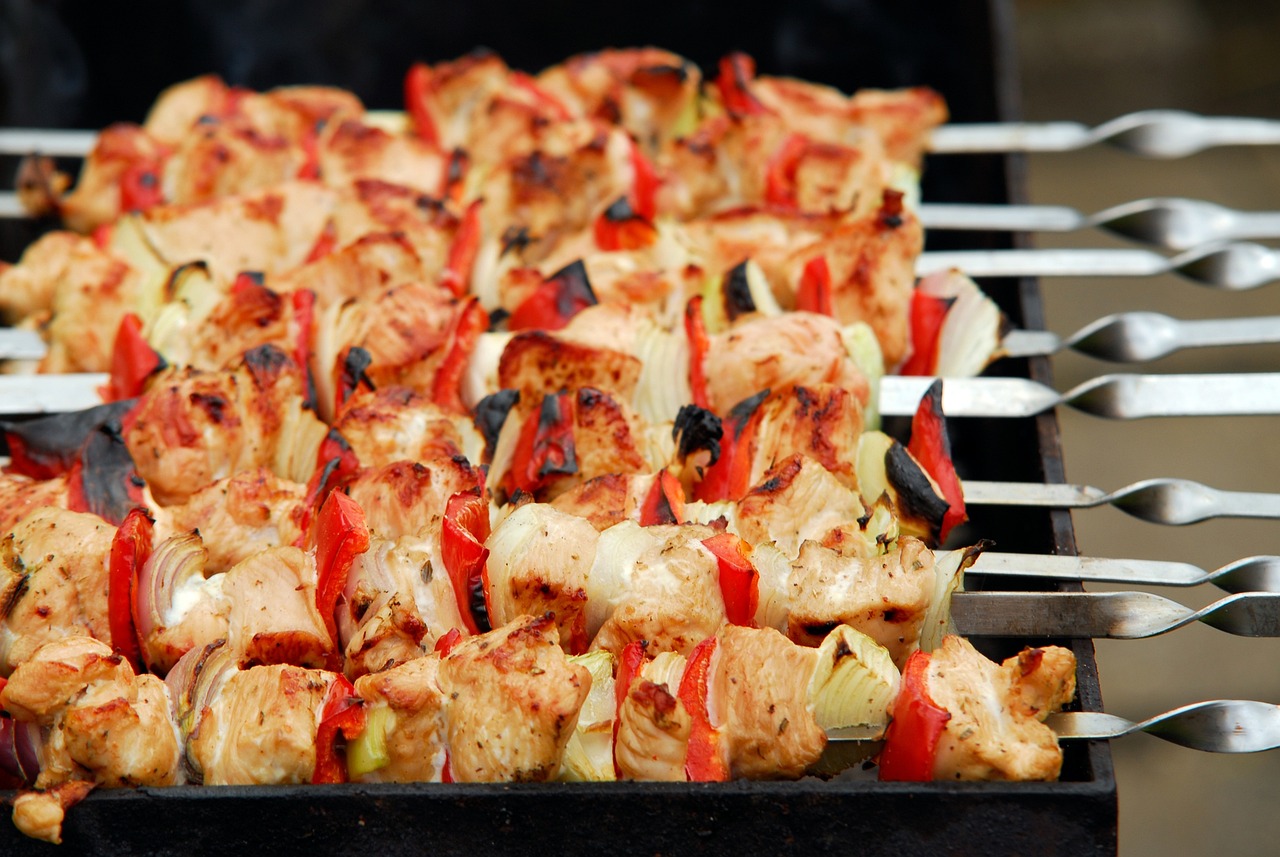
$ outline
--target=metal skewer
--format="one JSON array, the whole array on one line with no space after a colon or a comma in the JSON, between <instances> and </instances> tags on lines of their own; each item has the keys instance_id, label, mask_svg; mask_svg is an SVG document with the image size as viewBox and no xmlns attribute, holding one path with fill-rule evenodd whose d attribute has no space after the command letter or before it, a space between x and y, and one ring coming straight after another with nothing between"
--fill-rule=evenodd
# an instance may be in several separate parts
<instances>
[{"instance_id":1,"label":"metal skewer","mask_svg":"<svg viewBox=\"0 0 1280 857\"><path fill-rule=\"evenodd\" d=\"M1151 592L1064 593L1050 592L956 592L951 599L952 616L961 634L971 635L1048 638L1085 638L1138 639L1161 635L1199 621L1236 636L1255 637L1280 637L1280 593L1243 593L1227 596L1197 611Z\"/></svg>"},{"instance_id":2,"label":"metal skewer","mask_svg":"<svg viewBox=\"0 0 1280 857\"><path fill-rule=\"evenodd\" d=\"M1222 491L1190 480L1166 478L1141 481L1110 492L1092 486L1011 482L964 481L964 496L967 504L1081 509L1110 505L1147 522L1173 525L1185 525L1216 518L1280 518L1280 494Z\"/></svg>"},{"instance_id":3,"label":"metal skewer","mask_svg":"<svg viewBox=\"0 0 1280 857\"><path fill-rule=\"evenodd\" d=\"M1128 202L1088 215L1068 207L1041 205L976 205L924 203L917 208L924 227L933 230L955 230L1065 232L1097 227L1120 236L1172 250L1186 250L1212 242L1247 240L1280 237L1280 212L1242 212L1204 201L1178 198L1149 198Z\"/></svg>"},{"instance_id":4,"label":"metal skewer","mask_svg":"<svg viewBox=\"0 0 1280 857\"><path fill-rule=\"evenodd\" d=\"M966 572L966 576L1010 576L1094 582L1111 582L1138 585L1153 585L1186 587L1210 583L1229 593L1258 592L1280 592L1280 556L1256 556L1244 558L1210 571L1186 562L990 552L983 552Z\"/></svg>"},{"instance_id":5,"label":"metal skewer","mask_svg":"<svg viewBox=\"0 0 1280 857\"><path fill-rule=\"evenodd\" d=\"M1206 752L1227 753L1254 753L1280 748L1280 706L1265 702L1246 700L1212 700L1189 705L1137 722L1101 712L1060 712L1049 716L1045 722L1061 740L1111 740L1142 732L1182 746ZM867 741L881 738L877 731L864 726L829 729L827 735L829 741Z\"/></svg>"}]
</instances>

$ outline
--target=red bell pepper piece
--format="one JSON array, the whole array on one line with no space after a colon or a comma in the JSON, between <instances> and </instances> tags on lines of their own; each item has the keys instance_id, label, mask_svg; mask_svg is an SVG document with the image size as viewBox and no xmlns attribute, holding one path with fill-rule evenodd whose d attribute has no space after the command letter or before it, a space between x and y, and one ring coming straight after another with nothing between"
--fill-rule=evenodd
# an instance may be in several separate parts
<instances>
[{"instance_id":1,"label":"red bell pepper piece","mask_svg":"<svg viewBox=\"0 0 1280 857\"><path fill-rule=\"evenodd\" d=\"M113 240L115 228L115 223L106 223L95 227L91 234L91 238L95 246L100 250L106 251Z\"/></svg>"},{"instance_id":2,"label":"red bell pepper piece","mask_svg":"<svg viewBox=\"0 0 1280 857\"><path fill-rule=\"evenodd\" d=\"M490 533L489 505L478 491L457 493L449 498L443 522L441 547L445 568L452 584L459 612L469 633L476 634L490 630L485 582L483 573L489 551L484 545Z\"/></svg>"},{"instance_id":3,"label":"red bell pepper piece","mask_svg":"<svg viewBox=\"0 0 1280 857\"><path fill-rule=\"evenodd\" d=\"M677 695L690 716L691 726L686 758L686 776L688 781L697 782L725 781L729 779L729 771L722 752L719 732L710 722L707 700L709 691L711 664L718 642L717 638L710 637L697 645L689 655Z\"/></svg>"},{"instance_id":4,"label":"red bell pepper piece","mask_svg":"<svg viewBox=\"0 0 1280 857\"><path fill-rule=\"evenodd\" d=\"M469 205L462 219L449 250L445 269L441 276L441 283L453 292L455 296L461 297L467 293L482 235L479 211L483 200L476 200Z\"/></svg>"},{"instance_id":5,"label":"red bell pepper piece","mask_svg":"<svg viewBox=\"0 0 1280 857\"><path fill-rule=\"evenodd\" d=\"M461 304L451 324L446 354L437 370L432 382L432 399L435 404L458 413L468 413L461 394L462 381L467 369L469 358L481 336L489 327L489 314L481 307L477 298L471 296Z\"/></svg>"},{"instance_id":6,"label":"red bell pepper piece","mask_svg":"<svg viewBox=\"0 0 1280 857\"><path fill-rule=\"evenodd\" d=\"M340 667L339 641L335 618L335 612L338 600L344 590L351 567L356 557L369 549L370 536L363 511L358 504L347 495L338 490L330 493L320 510L315 537L317 574L316 604L335 648L331 656L334 665Z\"/></svg>"},{"instance_id":7,"label":"red bell pepper piece","mask_svg":"<svg viewBox=\"0 0 1280 857\"><path fill-rule=\"evenodd\" d=\"M433 651L440 654L442 658L447 657L452 650L462 638L461 631L457 628L452 628L437 639Z\"/></svg>"},{"instance_id":8,"label":"red bell pepper piece","mask_svg":"<svg viewBox=\"0 0 1280 857\"><path fill-rule=\"evenodd\" d=\"M334 415L340 415L347 400L362 386L369 390L375 390L376 386L366 371L372 363L372 357L367 349L359 346L349 346L340 355L341 368L335 390Z\"/></svg>"},{"instance_id":9,"label":"red bell pepper piece","mask_svg":"<svg viewBox=\"0 0 1280 857\"><path fill-rule=\"evenodd\" d=\"M787 136L779 147L769 158L766 165L765 202L772 206L793 211L798 205L796 194L796 175L799 164L809 147L809 141L802 134L792 133Z\"/></svg>"},{"instance_id":10,"label":"red bell pepper piece","mask_svg":"<svg viewBox=\"0 0 1280 857\"><path fill-rule=\"evenodd\" d=\"M962 487L952 459L950 443L942 410L942 379L937 379L930 387L921 401L913 418L911 436L907 449L912 455L938 484L949 507L944 515L940 531L940 540L945 540L951 529L967 519Z\"/></svg>"},{"instance_id":11,"label":"red bell pepper piece","mask_svg":"<svg viewBox=\"0 0 1280 857\"><path fill-rule=\"evenodd\" d=\"M683 523L684 518L684 504L685 500L683 488L678 478L668 470L663 470L656 477L641 507L639 522L641 526L648 526Z\"/></svg>"},{"instance_id":12,"label":"red bell pepper piece","mask_svg":"<svg viewBox=\"0 0 1280 857\"><path fill-rule=\"evenodd\" d=\"M365 728L367 717L362 699L357 696L353 685L343 674L337 673L325 696L316 736L316 762L311 782L315 784L347 782L348 776L344 757L340 754L337 744L338 732L348 741L359 736Z\"/></svg>"},{"instance_id":13,"label":"red bell pepper piece","mask_svg":"<svg viewBox=\"0 0 1280 857\"><path fill-rule=\"evenodd\" d=\"M151 555L153 535L153 522L148 512L142 508L134 508L126 516L113 538L109 557L108 580L108 622L112 647L131 664L135 671L141 673L145 668L142 657L142 649L135 619L135 590L138 573Z\"/></svg>"},{"instance_id":14,"label":"red bell pepper piece","mask_svg":"<svg viewBox=\"0 0 1280 857\"><path fill-rule=\"evenodd\" d=\"M917 288L913 291L909 313L912 353L898 372L903 375L926 376L935 374L939 339L945 319L953 300L928 295Z\"/></svg>"},{"instance_id":15,"label":"red bell pepper piece","mask_svg":"<svg viewBox=\"0 0 1280 857\"><path fill-rule=\"evenodd\" d=\"M645 155L636 141L631 138L631 164L634 176L631 206L636 215L651 223L657 214L657 202L656 198L659 182L654 166Z\"/></svg>"},{"instance_id":16,"label":"red bell pepper piece","mask_svg":"<svg viewBox=\"0 0 1280 857\"><path fill-rule=\"evenodd\" d=\"M895 702L892 720L886 733L885 744L879 760L879 778L883 781L927 782L932 780L938 745L943 730L952 715L930 699L927 687L927 676L930 654L917 650L908 659L903 672L901 689Z\"/></svg>"},{"instance_id":17,"label":"red bell pepper piece","mask_svg":"<svg viewBox=\"0 0 1280 857\"><path fill-rule=\"evenodd\" d=\"M404 83L404 94L407 112L411 119L413 127L418 136L430 145L440 146L439 133L429 104L432 88L432 73L430 67L423 63L415 63L409 68Z\"/></svg>"},{"instance_id":18,"label":"red bell pepper piece","mask_svg":"<svg viewBox=\"0 0 1280 857\"><path fill-rule=\"evenodd\" d=\"M695 296L687 303L685 315L685 329L690 348L689 363L689 378L693 399L693 403L704 409L710 410L704 363L710 346L710 342L702 312L702 296Z\"/></svg>"},{"instance_id":19,"label":"red bell pepper piece","mask_svg":"<svg viewBox=\"0 0 1280 857\"><path fill-rule=\"evenodd\" d=\"M309 264L317 261L332 253L337 246L337 236L336 227L332 218L329 218L321 232L317 237L303 264Z\"/></svg>"},{"instance_id":20,"label":"red bell pepper piece","mask_svg":"<svg viewBox=\"0 0 1280 857\"><path fill-rule=\"evenodd\" d=\"M151 208L164 202L161 180L162 163L159 159L149 160L130 164L121 175L119 180L120 202L121 211L126 213L147 211Z\"/></svg>"},{"instance_id":21,"label":"red bell pepper piece","mask_svg":"<svg viewBox=\"0 0 1280 857\"><path fill-rule=\"evenodd\" d=\"M755 76L755 64L753 59L745 53L735 52L721 58L719 65L719 75L715 81L723 104L730 115L737 117L762 114L770 112L750 91L750 84Z\"/></svg>"},{"instance_id":22,"label":"red bell pepper piece","mask_svg":"<svg viewBox=\"0 0 1280 857\"><path fill-rule=\"evenodd\" d=\"M833 317L834 313L833 291L830 270L825 256L817 256L807 263L802 274L797 296L797 309Z\"/></svg>"},{"instance_id":23,"label":"red bell pepper piece","mask_svg":"<svg viewBox=\"0 0 1280 857\"><path fill-rule=\"evenodd\" d=\"M592 288L583 261L577 260L545 280L515 308L508 320L508 330L515 331L531 329L552 330L562 329L579 312L599 302Z\"/></svg>"},{"instance_id":24,"label":"red bell pepper piece","mask_svg":"<svg viewBox=\"0 0 1280 857\"><path fill-rule=\"evenodd\" d=\"M757 415L761 404L770 393L766 390L734 406L725 420L719 458L706 469L695 487L695 499L707 502L715 502L721 500L738 500L750 490L755 435L759 422Z\"/></svg>"},{"instance_id":25,"label":"red bell pepper piece","mask_svg":"<svg viewBox=\"0 0 1280 857\"><path fill-rule=\"evenodd\" d=\"M314 543L314 534L309 533L312 522L332 491L346 482L360 470L359 458L344 437L335 429L331 428L321 444L317 457L316 469L308 482L303 507L303 518L299 524L303 534L299 541L309 538Z\"/></svg>"},{"instance_id":26,"label":"red bell pepper piece","mask_svg":"<svg viewBox=\"0 0 1280 857\"><path fill-rule=\"evenodd\" d=\"M755 616L759 601L759 575L744 551L744 543L739 537L727 532L703 540L702 544L716 557L719 568L719 581L727 619L730 623L746 627L755 627Z\"/></svg>"},{"instance_id":27,"label":"red bell pepper piece","mask_svg":"<svg viewBox=\"0 0 1280 857\"><path fill-rule=\"evenodd\" d=\"M638 250L652 245L657 239L657 231L650 220L644 218L635 211L632 202L625 197L620 197L596 218L593 232L596 244L601 250L608 251Z\"/></svg>"},{"instance_id":28,"label":"red bell pepper piece","mask_svg":"<svg viewBox=\"0 0 1280 857\"><path fill-rule=\"evenodd\" d=\"M453 783L454 781L451 768L451 757L449 752L446 748L445 755L445 760L441 772L441 779L442 783Z\"/></svg>"},{"instance_id":29,"label":"red bell pepper piece","mask_svg":"<svg viewBox=\"0 0 1280 857\"><path fill-rule=\"evenodd\" d=\"M545 396L538 410L527 417L518 437L511 468L506 477L508 491L517 489L533 494L554 475L576 473L578 469L573 431L575 421L572 394L563 391L557 394Z\"/></svg>"},{"instance_id":30,"label":"red bell pepper piece","mask_svg":"<svg viewBox=\"0 0 1280 857\"><path fill-rule=\"evenodd\" d=\"M105 401L118 401L135 397L141 394L148 378L167 365L163 358L150 346L142 333L142 322L136 314L128 313L122 318L113 344L111 368L108 383L99 391Z\"/></svg>"},{"instance_id":31,"label":"red bell pepper piece","mask_svg":"<svg viewBox=\"0 0 1280 857\"><path fill-rule=\"evenodd\" d=\"M620 723L620 716L623 704L628 696L635 678L641 673L645 660L645 641L636 640L628 643L620 653L615 680L615 716L613 725L614 768L616 777L621 777L621 772L617 764L616 756L617 736Z\"/></svg>"},{"instance_id":32,"label":"red bell pepper piece","mask_svg":"<svg viewBox=\"0 0 1280 857\"><path fill-rule=\"evenodd\" d=\"M319 158L319 133L324 123L317 122L305 129L299 141L303 157L303 161L296 174L297 179L307 181L318 181L321 177Z\"/></svg>"}]
</instances>

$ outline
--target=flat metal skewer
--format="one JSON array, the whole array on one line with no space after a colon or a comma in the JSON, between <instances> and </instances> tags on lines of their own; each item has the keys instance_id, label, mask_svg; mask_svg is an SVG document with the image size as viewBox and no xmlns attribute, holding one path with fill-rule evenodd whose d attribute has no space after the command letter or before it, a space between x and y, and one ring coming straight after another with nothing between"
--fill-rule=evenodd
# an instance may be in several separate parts
<instances>
[{"instance_id":1,"label":"flat metal skewer","mask_svg":"<svg viewBox=\"0 0 1280 857\"><path fill-rule=\"evenodd\" d=\"M1134 585L1152 585L1186 587L1210 583L1229 593L1256 592L1280 592L1280 556L1255 556L1239 559L1210 572L1191 563L1140 559L1121 559L1056 555L1006 553L987 551L980 554L974 564L965 571L966 576L989 576L1049 579L1085 582L1110 582Z\"/></svg>"}]
</instances>

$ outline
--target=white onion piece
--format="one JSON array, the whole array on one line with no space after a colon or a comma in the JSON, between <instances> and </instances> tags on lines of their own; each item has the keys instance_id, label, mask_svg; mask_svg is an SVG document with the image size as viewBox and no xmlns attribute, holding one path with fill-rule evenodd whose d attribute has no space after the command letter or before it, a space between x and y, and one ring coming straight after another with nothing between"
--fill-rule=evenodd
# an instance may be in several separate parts
<instances>
[{"instance_id":1,"label":"white onion piece","mask_svg":"<svg viewBox=\"0 0 1280 857\"><path fill-rule=\"evenodd\" d=\"M678 692L687 664L687 658L676 652L661 652L652 660L644 664L640 677L655 684L664 685L673 696Z\"/></svg>"},{"instance_id":2,"label":"white onion piece","mask_svg":"<svg viewBox=\"0 0 1280 857\"><path fill-rule=\"evenodd\" d=\"M640 323L635 342L635 356L643 362L634 396L634 405L642 419L651 424L673 422L681 406L692 401L692 392L688 379L690 358L687 338L683 333L665 330L646 318Z\"/></svg>"},{"instance_id":3,"label":"white onion piece","mask_svg":"<svg viewBox=\"0 0 1280 857\"><path fill-rule=\"evenodd\" d=\"M711 525L722 518L725 522L727 531L738 536L737 519L738 507L736 503L728 500L714 502L694 501L685 504L685 518L687 522Z\"/></svg>"},{"instance_id":4,"label":"white onion piece","mask_svg":"<svg viewBox=\"0 0 1280 857\"><path fill-rule=\"evenodd\" d=\"M637 559L646 551L663 543L660 539L634 521L624 521L600 533L587 582L587 636L593 639L604 623L626 599L633 586Z\"/></svg>"},{"instance_id":5,"label":"white onion piece","mask_svg":"<svg viewBox=\"0 0 1280 857\"><path fill-rule=\"evenodd\" d=\"M563 781L580 782L612 781L616 779L613 761L612 733L616 706L614 677L614 659L611 653L602 650L568 657L568 662L586 667L591 675L591 689L580 711L576 727L567 744L562 759L559 779Z\"/></svg>"},{"instance_id":6,"label":"white onion piece","mask_svg":"<svg viewBox=\"0 0 1280 857\"><path fill-rule=\"evenodd\" d=\"M892 166L888 183L890 188L899 191L903 194L902 203L905 208L913 212L917 211L921 202L920 179L920 174L918 170L909 164L901 162L895 162Z\"/></svg>"},{"instance_id":7,"label":"white onion piece","mask_svg":"<svg viewBox=\"0 0 1280 857\"><path fill-rule=\"evenodd\" d=\"M788 627L789 603L789 581L791 573L791 560L771 544L762 544L753 549L750 560L758 572L759 600L754 619L760 627L771 627L785 634Z\"/></svg>"},{"instance_id":8,"label":"white onion piece","mask_svg":"<svg viewBox=\"0 0 1280 857\"><path fill-rule=\"evenodd\" d=\"M938 341L934 374L944 377L970 377L978 375L996 357L1000 343L1001 313L995 303L983 293L973 280L956 270L935 273L923 279L915 287L928 295L953 301L944 319Z\"/></svg>"},{"instance_id":9,"label":"white onion piece","mask_svg":"<svg viewBox=\"0 0 1280 857\"><path fill-rule=\"evenodd\" d=\"M922 624L919 648L926 652L931 652L940 645L942 640L948 633L957 633L950 614L951 596L962 587L964 570L972 565L988 543L984 542L975 546L951 551L934 552L935 560L934 570L935 584Z\"/></svg>"},{"instance_id":10,"label":"white onion piece","mask_svg":"<svg viewBox=\"0 0 1280 857\"><path fill-rule=\"evenodd\" d=\"M471 410L486 396L499 391L498 370L501 357L507 345L516 334L504 332L495 333L487 332L481 334L468 360L467 368L462 380L461 393L464 404Z\"/></svg>"},{"instance_id":11,"label":"white onion piece","mask_svg":"<svg viewBox=\"0 0 1280 857\"><path fill-rule=\"evenodd\" d=\"M869 739L877 738L889 721L891 709L897 696L901 677L888 650L863 633L847 625L840 625L829 633L818 648L815 669L807 690L807 697L819 725L824 729L866 726Z\"/></svg>"},{"instance_id":12,"label":"white onion piece","mask_svg":"<svg viewBox=\"0 0 1280 857\"><path fill-rule=\"evenodd\" d=\"M864 322L855 322L841 328L841 338L846 352L868 381L870 393L864 411L864 428L869 431L878 430L880 426L879 400L880 396L880 385L886 371L882 351L877 337L872 328Z\"/></svg>"},{"instance_id":13,"label":"white onion piece","mask_svg":"<svg viewBox=\"0 0 1280 857\"><path fill-rule=\"evenodd\" d=\"M747 260L746 265L746 276L749 292L757 313L764 316L773 317L782 315L784 311L778 302L767 278L760 266L753 260Z\"/></svg>"}]
</instances>

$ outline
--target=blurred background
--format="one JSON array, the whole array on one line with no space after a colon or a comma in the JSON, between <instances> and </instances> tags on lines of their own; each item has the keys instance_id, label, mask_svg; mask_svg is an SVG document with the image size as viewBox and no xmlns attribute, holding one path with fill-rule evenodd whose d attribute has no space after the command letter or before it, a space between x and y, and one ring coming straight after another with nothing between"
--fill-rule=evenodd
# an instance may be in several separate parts
<instances>
[{"instance_id":1,"label":"blurred background","mask_svg":"<svg viewBox=\"0 0 1280 857\"><path fill-rule=\"evenodd\" d=\"M1280 117L1280 5L1266 0L1016 0L1016 26L1025 118L1097 123L1136 109L1179 108L1210 114ZM1280 815L1275 804L1280 778L1280 751L1247 756L1216 756L1183 749L1141 734L1113 743L1120 808L1120 853L1126 856L1188 854L1274 854L1280 846ZM1067 480L1111 490L1151 476L1181 477L1236 491L1280 492L1280 418L1202 418L1119 423L1062 410ZM1185 196L1245 210L1280 210L1280 147L1218 149L1177 161L1145 161L1099 146L1086 152L1031 157L1028 171L1030 202L1067 205L1091 213L1125 201L1154 196ZM1150 641L1101 641L1098 647L1105 710L1135 720L1202 699L1235 698L1280 702L1280 640L1242 640L1199 624ZM1047 280L1042 283L1048 327L1064 337L1102 315L1127 310L1155 310L1179 317L1280 316L1280 284L1241 294L1211 290L1170 275L1143 280ZM1210 570L1247 555L1280 553L1280 522L1216 521L1175 529L1141 522L1105 507L1074 514L1079 550L1086 555L1189 561ZM1184 352L1142 368L1127 369L1069 353L1054 358L1055 385L1061 390L1108 371L1197 372L1280 371L1280 345ZM1036 237L1037 246L1127 246L1096 232ZM1211 587L1155 590L1187 605L1202 606L1225 594Z\"/></svg>"}]
</instances>

